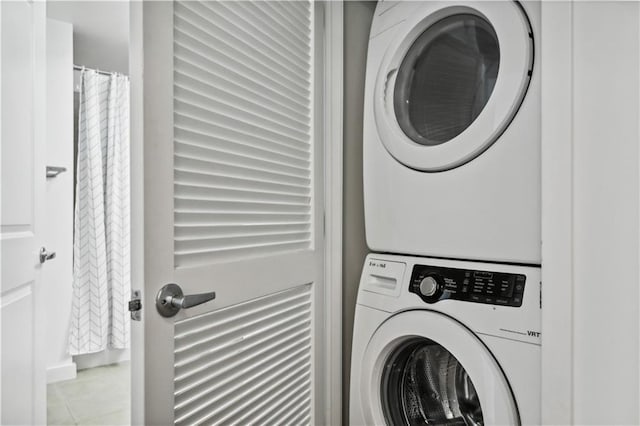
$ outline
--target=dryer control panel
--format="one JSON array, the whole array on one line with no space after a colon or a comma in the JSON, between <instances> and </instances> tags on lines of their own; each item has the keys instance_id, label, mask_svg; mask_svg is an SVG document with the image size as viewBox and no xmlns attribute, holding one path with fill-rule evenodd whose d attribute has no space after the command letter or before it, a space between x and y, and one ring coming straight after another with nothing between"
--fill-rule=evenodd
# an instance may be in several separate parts
<instances>
[{"instance_id":1,"label":"dryer control panel","mask_svg":"<svg viewBox=\"0 0 640 426\"><path fill-rule=\"evenodd\" d=\"M424 265L415 265L412 273L409 291L416 294L428 303L434 303L442 300L451 299L479 303L517 307L522 306L526 277L526 275L476 270L458 269Z\"/></svg>"}]
</instances>

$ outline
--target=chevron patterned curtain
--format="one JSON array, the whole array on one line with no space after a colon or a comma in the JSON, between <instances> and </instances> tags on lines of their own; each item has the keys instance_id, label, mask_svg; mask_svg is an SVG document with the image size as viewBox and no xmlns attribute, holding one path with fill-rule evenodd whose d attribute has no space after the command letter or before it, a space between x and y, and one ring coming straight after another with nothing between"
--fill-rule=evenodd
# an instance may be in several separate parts
<instances>
[{"instance_id":1,"label":"chevron patterned curtain","mask_svg":"<svg viewBox=\"0 0 640 426\"><path fill-rule=\"evenodd\" d=\"M74 274L72 314L69 335L69 352L73 355L97 352L108 348L126 348L129 344L129 322L127 303L130 290L130 215L129 180L129 82L127 77L115 74L106 76L91 70L82 70L78 130L77 176L74 233Z\"/></svg>"}]
</instances>

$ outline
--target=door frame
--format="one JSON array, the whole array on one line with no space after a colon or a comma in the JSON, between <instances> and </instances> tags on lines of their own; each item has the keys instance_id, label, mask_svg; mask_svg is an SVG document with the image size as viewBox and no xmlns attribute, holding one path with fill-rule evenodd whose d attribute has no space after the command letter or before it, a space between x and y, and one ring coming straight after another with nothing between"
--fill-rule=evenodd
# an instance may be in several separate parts
<instances>
[{"instance_id":1,"label":"door frame","mask_svg":"<svg viewBox=\"0 0 640 426\"><path fill-rule=\"evenodd\" d=\"M638 48L637 26L639 9L628 9L625 2L615 2L615 7L597 9L598 3L574 1L542 3L541 27L542 97L542 280L543 284L541 402L542 424L581 424L586 419L602 424L601 411L611 423L638 423L637 403L629 410L631 400L636 401L639 383L638 370L625 368L637 364L637 335L640 324L629 312L637 313L637 270L638 218L626 216L612 219L593 206L605 205L612 211L624 209L633 216L637 214L638 158L629 157L628 162L612 165L629 153L625 148L637 145L638 123L629 124L631 114L637 122L639 87L637 74ZM604 335L622 343L615 348L622 355L611 371L598 370L595 374L585 375L610 348L606 343L600 351L596 345ZM594 142L603 130L616 127L607 137L618 142L609 158L604 158ZM594 273L593 258L597 258L597 269L606 271L613 284L604 292L591 291L603 278ZM617 89L603 89L604 83L593 87L593 81L615 75ZM589 177L596 164L601 175L594 174L601 188L591 189ZM593 66L594 53L599 53L598 60L611 65L605 71ZM596 377L602 386L585 385L586 376ZM611 99L621 92L621 85L629 95L621 102ZM621 396L611 393L612 383L606 377L613 378ZM611 181L601 179L603 171L614 171ZM595 45L588 35L592 33L603 34ZM635 25L631 28L628 21L620 26L620 16L628 17ZM602 193L612 192L612 199L599 199ZM625 28L636 33L631 38L619 28ZM593 27L593 23L601 24L611 31ZM620 170L629 173L628 180L620 175ZM599 98L602 92L611 93L610 97ZM615 247L613 251L603 251L602 247ZM589 96L599 102L584 102ZM619 335L632 336L621 342Z\"/></svg>"},{"instance_id":2,"label":"door frame","mask_svg":"<svg viewBox=\"0 0 640 426\"><path fill-rule=\"evenodd\" d=\"M143 1L130 1L129 6L129 62L130 96L130 215L131 290L142 290L144 286L144 152L143 146L144 140L144 123L143 66L144 60L143 37ZM149 308L144 306L141 312L141 321L130 321L130 373L131 425L145 425L144 408L145 395L144 390L144 323L145 311Z\"/></svg>"},{"instance_id":3,"label":"door frame","mask_svg":"<svg viewBox=\"0 0 640 426\"><path fill-rule=\"evenodd\" d=\"M541 414L542 424L573 424L573 308L574 216L573 197L574 193L573 170L573 84L566 84L573 79L573 9L572 2L543 3L541 7L541 61L544 65L541 72L541 148L542 184L541 188L542 214L542 280L544 304L542 311L541 380ZM552 298L549 292L544 290L553 288Z\"/></svg>"},{"instance_id":4,"label":"door frame","mask_svg":"<svg viewBox=\"0 0 640 426\"><path fill-rule=\"evenodd\" d=\"M572 2L542 2L541 7L541 61L544 65L541 70L541 148L542 184L541 188L542 214L542 262L541 277L544 304L542 310L541 385L541 414L542 424L573 424L573 259L573 238L573 84L566 84L573 79L573 9ZM553 288L552 293L544 290Z\"/></svg>"},{"instance_id":5,"label":"door frame","mask_svg":"<svg viewBox=\"0 0 640 426\"><path fill-rule=\"evenodd\" d=\"M544 65L542 69L541 135L542 173L542 280L544 305L542 309L542 378L541 413L542 424L573 424L573 242L574 238L573 221L573 86L567 83L573 80L573 25L568 25L573 19L573 2L543 2L541 6L541 61ZM553 292L545 291L553 287Z\"/></svg>"},{"instance_id":6,"label":"door frame","mask_svg":"<svg viewBox=\"0 0 640 426\"><path fill-rule=\"evenodd\" d=\"M324 258L324 319L323 330L326 346L316 353L320 356L319 364L325 371L326 380L321 389L323 405L315 408L324 410L326 424L342 425L342 215L343 167L343 1L322 1L324 29L319 35L323 37L324 65L323 73L325 77L323 86L324 112L323 128L324 142L324 215L323 220L325 237ZM144 281L144 125L143 60L144 56L143 35L143 2L130 2L130 21L129 71L131 88L130 152L131 164L138 167L131 167L131 277L132 289L142 289ZM141 322L131 321L131 424L136 425L145 425L144 408L145 404L144 385L144 319L147 312L153 312L153 306L143 306Z\"/></svg>"},{"instance_id":7,"label":"door frame","mask_svg":"<svg viewBox=\"0 0 640 426\"><path fill-rule=\"evenodd\" d=\"M324 200L325 260L325 325L324 329L326 345L325 354L326 378L325 401L326 423L337 426L342 424L342 255L343 233L342 225L343 203L343 50L344 43L343 1L325 1L324 38L325 53L324 80L324 112L325 142L324 166L325 192Z\"/></svg>"}]
</instances>

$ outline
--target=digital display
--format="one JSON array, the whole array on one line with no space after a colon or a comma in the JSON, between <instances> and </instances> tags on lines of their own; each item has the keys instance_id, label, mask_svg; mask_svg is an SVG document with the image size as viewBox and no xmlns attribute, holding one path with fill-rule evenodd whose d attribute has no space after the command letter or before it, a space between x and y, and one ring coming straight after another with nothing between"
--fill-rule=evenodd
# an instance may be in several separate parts
<instances>
[{"instance_id":1,"label":"digital display","mask_svg":"<svg viewBox=\"0 0 640 426\"><path fill-rule=\"evenodd\" d=\"M484 271L474 271L474 273L473 273L475 278L487 279L491 279L493 277L493 273Z\"/></svg>"}]
</instances>

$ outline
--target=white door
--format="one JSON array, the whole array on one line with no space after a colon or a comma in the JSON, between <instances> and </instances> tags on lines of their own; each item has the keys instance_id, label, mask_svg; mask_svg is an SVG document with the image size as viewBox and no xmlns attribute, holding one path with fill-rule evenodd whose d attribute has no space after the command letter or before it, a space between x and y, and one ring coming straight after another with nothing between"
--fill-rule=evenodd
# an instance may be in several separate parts
<instances>
[{"instance_id":1,"label":"white door","mask_svg":"<svg viewBox=\"0 0 640 426\"><path fill-rule=\"evenodd\" d=\"M44 338L40 327L44 310L40 280L41 266L38 252L42 244L40 239L43 210L45 175L44 155L45 101L45 24L45 3L24 1L0 2L1 120L1 188L0 268L1 378L0 424L46 424L46 381L42 345Z\"/></svg>"},{"instance_id":2,"label":"white door","mask_svg":"<svg viewBox=\"0 0 640 426\"><path fill-rule=\"evenodd\" d=\"M139 338L133 345L134 395L134 421L149 424L311 424L324 423L323 358L324 287L323 274L323 151L322 74L315 72L321 62L322 5L309 2L145 2L131 18L140 19L143 51L144 175L144 284L134 282L133 287L143 286L143 321L132 325L134 340L143 327L144 343ZM164 318L156 308L157 293L168 283L178 283L185 295L215 292L215 299ZM136 411L135 399L144 391L144 418ZM144 387L136 388L136 371L144 367ZM135 109L138 77L135 69L131 71ZM166 308L181 301L164 296L160 298Z\"/></svg>"}]
</instances>

